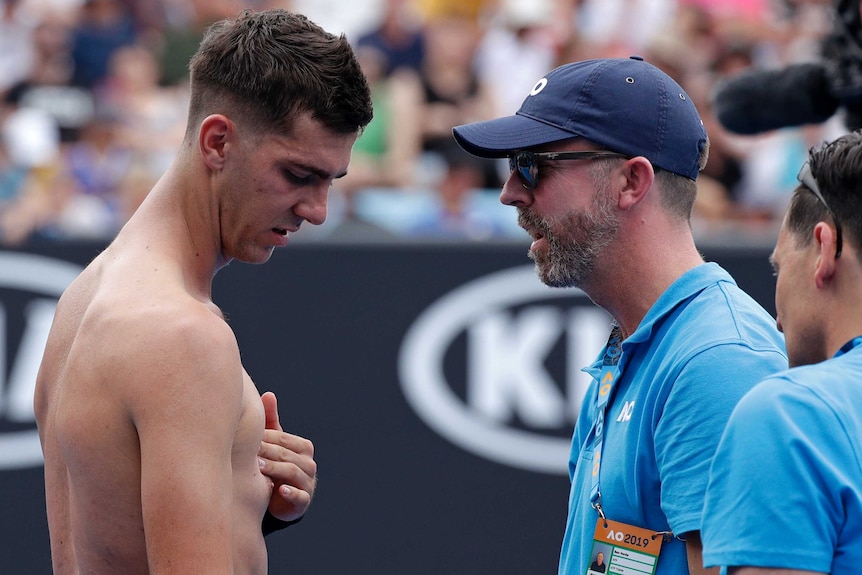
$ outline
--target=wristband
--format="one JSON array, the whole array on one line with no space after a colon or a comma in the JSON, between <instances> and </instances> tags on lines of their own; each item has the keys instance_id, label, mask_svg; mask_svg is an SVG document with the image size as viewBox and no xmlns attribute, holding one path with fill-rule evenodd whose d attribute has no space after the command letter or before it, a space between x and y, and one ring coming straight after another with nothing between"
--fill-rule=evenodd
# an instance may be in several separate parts
<instances>
[{"instance_id":1,"label":"wristband","mask_svg":"<svg viewBox=\"0 0 862 575\"><path fill-rule=\"evenodd\" d=\"M264 537L272 533L283 529L299 522L303 519L304 515L292 521L284 521L279 519L273 515L267 509L262 521L262 530Z\"/></svg>"}]
</instances>

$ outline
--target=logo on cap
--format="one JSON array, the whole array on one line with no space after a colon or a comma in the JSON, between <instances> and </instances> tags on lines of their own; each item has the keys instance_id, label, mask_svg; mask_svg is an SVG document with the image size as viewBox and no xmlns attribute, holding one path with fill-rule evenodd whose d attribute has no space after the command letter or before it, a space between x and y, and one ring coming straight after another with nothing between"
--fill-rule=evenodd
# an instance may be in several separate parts
<instances>
[{"instance_id":1,"label":"logo on cap","mask_svg":"<svg viewBox=\"0 0 862 575\"><path fill-rule=\"evenodd\" d=\"M548 82L547 78L542 78L536 83L530 93L531 96L534 96L541 92L546 86Z\"/></svg>"}]
</instances>

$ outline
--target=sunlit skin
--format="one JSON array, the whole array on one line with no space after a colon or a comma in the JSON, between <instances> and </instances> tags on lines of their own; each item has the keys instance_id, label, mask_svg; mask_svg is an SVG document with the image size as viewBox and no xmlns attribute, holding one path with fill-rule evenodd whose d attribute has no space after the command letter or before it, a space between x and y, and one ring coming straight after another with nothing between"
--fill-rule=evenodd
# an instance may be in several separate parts
<instances>
[{"instance_id":1,"label":"sunlit skin","mask_svg":"<svg viewBox=\"0 0 862 575\"><path fill-rule=\"evenodd\" d=\"M813 274L819 250L813 241L801 246L797 245L798 241L783 223L770 260L776 277L775 299L778 329L784 333L789 363L791 367L816 363L827 359L825 324L815 321L818 316L816 308L818 300L807 291L814 287Z\"/></svg>"},{"instance_id":2,"label":"sunlit skin","mask_svg":"<svg viewBox=\"0 0 862 575\"><path fill-rule=\"evenodd\" d=\"M842 345L857 335L854 321L857 313L862 313L858 291L853 283L861 272L852 243L839 258L835 257L837 235L834 227L825 222L818 222L808 238L797 237L788 229L786 216L770 259L776 276L775 300L778 330L783 331L790 367L821 362L832 357Z\"/></svg>"},{"instance_id":3,"label":"sunlit skin","mask_svg":"<svg viewBox=\"0 0 862 575\"><path fill-rule=\"evenodd\" d=\"M296 232L304 221L317 225L324 223L327 215L328 194L333 180L345 176L356 134L340 134L325 129L316 121L304 114L297 121L291 134L286 136L271 134L248 138L240 137L229 162L224 162L212 151L206 156L211 157L213 166L221 168L214 174L213 186L220 201L218 216L221 246L221 259L225 262L231 259L252 263L263 263L268 260L274 248L286 245L290 233ZM215 116L204 121L204 127L214 123L214 133L201 146L204 150L217 150L222 132L242 129L226 119Z\"/></svg>"},{"instance_id":4,"label":"sunlit skin","mask_svg":"<svg viewBox=\"0 0 862 575\"><path fill-rule=\"evenodd\" d=\"M310 441L280 433L275 396L260 393L242 365L236 337L212 298L212 279L217 270L233 259L262 264L305 221L318 225L326 219L327 195L333 179L345 174L356 134L337 134L303 114L289 133L251 135L226 115L214 114L201 120L198 131L185 142L171 166L115 239L68 288L59 302L37 381L35 408L44 455L47 504L54 574L134 575L154 573L224 573L259 575L267 571L267 554L260 523L267 509L283 521L301 517L309 503L317 473Z\"/></svg>"}]
</instances>

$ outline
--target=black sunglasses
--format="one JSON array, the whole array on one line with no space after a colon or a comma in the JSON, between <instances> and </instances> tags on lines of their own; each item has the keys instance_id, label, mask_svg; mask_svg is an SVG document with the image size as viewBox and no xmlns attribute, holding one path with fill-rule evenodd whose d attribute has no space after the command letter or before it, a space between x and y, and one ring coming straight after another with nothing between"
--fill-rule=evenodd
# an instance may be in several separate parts
<instances>
[{"instance_id":1,"label":"black sunglasses","mask_svg":"<svg viewBox=\"0 0 862 575\"><path fill-rule=\"evenodd\" d=\"M835 257L838 258L841 254L843 245L842 242L842 229L838 217L826 202L812 173L810 167L809 162L805 162L797 175L797 179L805 186L816 196L833 220L836 228L836 253Z\"/></svg>"},{"instance_id":2,"label":"black sunglasses","mask_svg":"<svg viewBox=\"0 0 862 575\"><path fill-rule=\"evenodd\" d=\"M510 171L517 174L522 185L525 189L532 190L538 186L538 161L583 160L601 157L620 157L629 158L626 154L603 150L600 151L542 152L520 151L511 154L508 158Z\"/></svg>"}]
</instances>

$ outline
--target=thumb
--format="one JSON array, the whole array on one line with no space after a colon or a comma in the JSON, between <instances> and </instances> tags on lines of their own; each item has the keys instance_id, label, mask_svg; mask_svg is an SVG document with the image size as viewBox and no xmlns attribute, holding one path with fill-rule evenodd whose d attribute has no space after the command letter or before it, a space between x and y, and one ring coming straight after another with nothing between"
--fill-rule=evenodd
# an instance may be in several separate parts
<instances>
[{"instance_id":1,"label":"thumb","mask_svg":"<svg viewBox=\"0 0 862 575\"><path fill-rule=\"evenodd\" d=\"M282 431L282 428L279 422L279 417L277 407L277 399L274 393L267 391L260 397L263 404L265 413L265 429L273 429L278 431Z\"/></svg>"}]
</instances>

